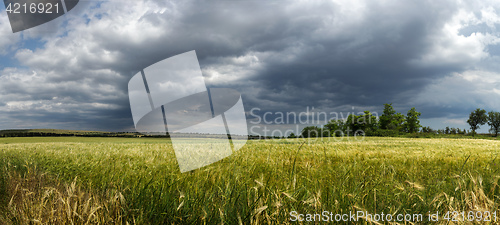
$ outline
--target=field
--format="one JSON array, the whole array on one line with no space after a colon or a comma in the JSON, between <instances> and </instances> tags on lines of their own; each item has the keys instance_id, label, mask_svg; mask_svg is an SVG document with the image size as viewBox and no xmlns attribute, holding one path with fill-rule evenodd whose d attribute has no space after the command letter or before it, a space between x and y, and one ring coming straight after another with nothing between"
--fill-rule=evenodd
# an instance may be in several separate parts
<instances>
[{"instance_id":1,"label":"field","mask_svg":"<svg viewBox=\"0 0 500 225\"><path fill-rule=\"evenodd\" d=\"M326 211L336 214L366 212L358 221L350 221L351 224L386 224L388 221L377 221L366 214L403 215L423 214L423 221L418 221L418 217L407 221L391 221L398 224L428 223L429 214L439 213L438 224L467 224L467 212L473 212L480 216L495 212L499 217L500 191L500 141L483 139L365 138L362 142L347 138L342 141L303 139L263 140L249 141L246 146L229 157L206 167L188 173L180 173L173 150L167 139L145 138L34 137L30 138L0 138L0 224L218 224L288 224L300 214L319 214ZM464 212L466 217L449 215L446 221L445 214L453 211ZM496 222L473 222L479 224L498 224L499 218Z\"/></svg>"}]
</instances>

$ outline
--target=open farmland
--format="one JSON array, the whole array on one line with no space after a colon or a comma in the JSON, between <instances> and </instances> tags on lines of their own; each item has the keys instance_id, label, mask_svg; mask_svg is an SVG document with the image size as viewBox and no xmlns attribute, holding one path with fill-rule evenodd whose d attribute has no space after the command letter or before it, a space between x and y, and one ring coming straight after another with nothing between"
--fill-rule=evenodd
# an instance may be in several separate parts
<instances>
[{"instance_id":1,"label":"open farmland","mask_svg":"<svg viewBox=\"0 0 500 225\"><path fill-rule=\"evenodd\" d=\"M50 138L0 138L0 224L71 224L99 223L104 224L126 223L133 224L282 224L292 223L291 210L300 214L329 212L339 214L361 211L370 213L399 214L422 214L425 223L429 213L439 212L439 223L453 223L444 219L442 214L449 211L466 212L471 211L496 212L499 217L500 191L500 142L495 140L467 139L365 138L362 142L347 138L341 141L306 139L261 140L250 141L239 151L221 161L197 170L180 174L172 147L167 139L151 138L110 138L56 137ZM354 224L376 222L364 217Z\"/></svg>"}]
</instances>

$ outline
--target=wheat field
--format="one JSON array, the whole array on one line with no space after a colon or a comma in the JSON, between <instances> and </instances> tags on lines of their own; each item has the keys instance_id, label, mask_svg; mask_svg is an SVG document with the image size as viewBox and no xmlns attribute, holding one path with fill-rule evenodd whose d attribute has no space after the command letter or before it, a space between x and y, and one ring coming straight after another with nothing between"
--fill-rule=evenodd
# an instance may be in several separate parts
<instances>
[{"instance_id":1,"label":"wheat field","mask_svg":"<svg viewBox=\"0 0 500 225\"><path fill-rule=\"evenodd\" d=\"M293 224L307 224L309 221L294 221L298 214L319 214L325 211L335 214L363 212L377 214L404 215L422 214L425 221L391 221L390 224L424 224L431 214L439 212L439 219L435 224L499 224L499 219L487 222L479 220L470 221L465 217L457 216L455 221L446 220L443 216L445 212L495 212L499 215L500 193L500 142L495 140L473 139L452 139L390 138L368 137L362 140L346 139L342 140L308 139L251 140L243 148L225 159L200 169L181 174L169 139L151 138L129 138L41 137L37 138L0 138L0 224ZM352 224L387 224L389 221L378 221L371 217L363 216L356 221L342 222ZM321 223L316 220L312 224Z\"/></svg>"}]
</instances>

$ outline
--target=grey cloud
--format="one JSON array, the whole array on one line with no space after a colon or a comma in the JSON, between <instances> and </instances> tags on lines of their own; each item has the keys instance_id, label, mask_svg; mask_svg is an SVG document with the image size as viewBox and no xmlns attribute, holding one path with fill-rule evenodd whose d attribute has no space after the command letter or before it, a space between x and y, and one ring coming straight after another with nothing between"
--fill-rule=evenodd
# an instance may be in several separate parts
<instances>
[{"instance_id":1,"label":"grey cloud","mask_svg":"<svg viewBox=\"0 0 500 225\"><path fill-rule=\"evenodd\" d=\"M255 1L167 2L145 1L115 2L111 1L89 11L83 7L93 7L92 3L78 5L67 17L68 23L63 32L41 35L48 41L44 48L31 51L21 50L15 56L22 64L43 75L43 79L19 82L11 81L1 84L5 91L1 92L0 101L44 100L56 104L54 96L72 103L96 103L116 106L112 110L89 106L87 110L73 112L81 123L97 129L116 128L122 129L133 126L127 95L127 81L141 69L163 59L195 49L210 87L231 87L241 92L246 109L259 106L264 111L297 111L311 105L326 110L349 110L351 106L379 111L384 103L392 102L404 108L416 102L426 116L441 116L453 113L453 108L438 110L424 102L414 100L416 96L438 79L476 67L478 62L485 63L484 68L492 65L491 58L484 59L449 44L448 48L457 51L430 61L426 57L435 56L436 46L447 42L443 28L463 6L454 2L407 2L391 1L383 3L370 1L359 6L353 3L282 1ZM27 117L22 119L37 121L63 121L61 115L40 111L42 117ZM23 110L9 116L21 118ZM221 72L219 79L209 71ZM490 52L495 52L494 47L488 47ZM475 51L482 51L478 46Z\"/></svg>"}]
</instances>

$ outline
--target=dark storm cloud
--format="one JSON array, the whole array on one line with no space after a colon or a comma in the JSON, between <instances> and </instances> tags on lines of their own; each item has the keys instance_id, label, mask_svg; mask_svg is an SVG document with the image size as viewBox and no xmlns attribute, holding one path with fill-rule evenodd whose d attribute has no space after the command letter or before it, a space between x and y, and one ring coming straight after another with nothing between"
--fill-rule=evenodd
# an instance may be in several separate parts
<instances>
[{"instance_id":1,"label":"dark storm cloud","mask_svg":"<svg viewBox=\"0 0 500 225\"><path fill-rule=\"evenodd\" d=\"M390 15L395 9L385 9L375 10L366 16L366 20L361 26L351 28L357 30L349 38L340 40L334 36L327 40L321 41L308 40L306 35L302 41L294 61L283 63L271 63L266 70L260 74L258 83L264 85L260 97L268 99L269 92L280 91L282 95L288 96L293 95L295 100L299 100L298 104L312 104L321 105L318 101L323 100L325 95L332 94L331 100L338 105L346 104L371 106L393 101L398 94L405 92L417 92L426 85L429 79L446 75L451 72L464 70L462 65L446 66L437 66L433 68L416 68L408 63L419 57L430 48L427 38L430 32L437 32L443 22L440 15L426 15L424 10L427 6L423 5L418 8L406 9L425 13L415 17L409 16L404 18L396 25ZM283 85L287 85L289 91L283 92ZM305 92L307 98L300 99ZM369 21L378 21L370 24Z\"/></svg>"}]
</instances>

